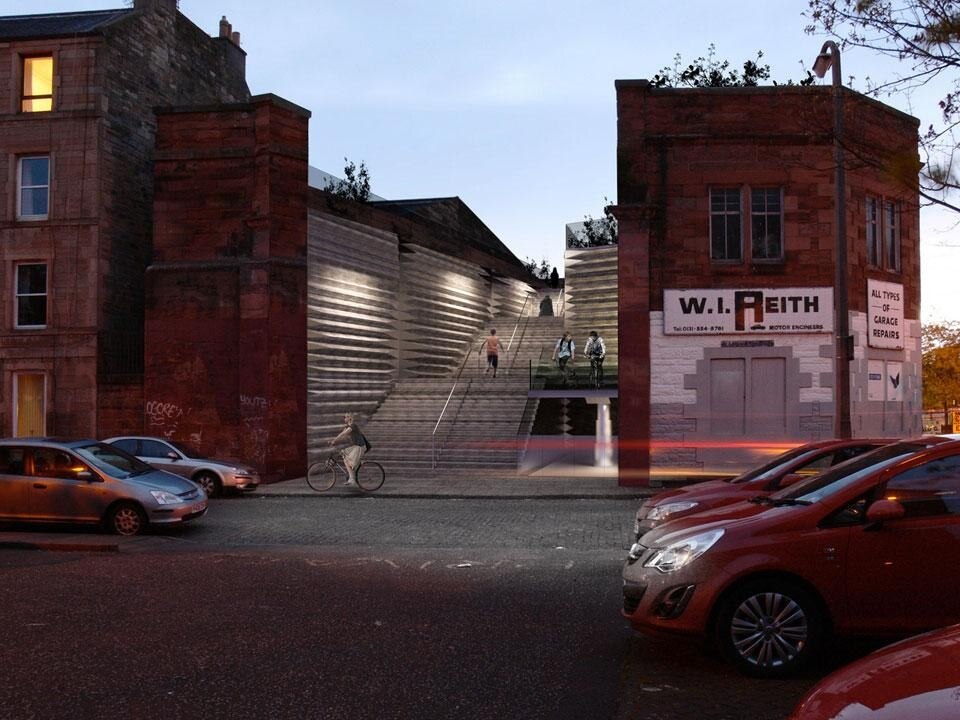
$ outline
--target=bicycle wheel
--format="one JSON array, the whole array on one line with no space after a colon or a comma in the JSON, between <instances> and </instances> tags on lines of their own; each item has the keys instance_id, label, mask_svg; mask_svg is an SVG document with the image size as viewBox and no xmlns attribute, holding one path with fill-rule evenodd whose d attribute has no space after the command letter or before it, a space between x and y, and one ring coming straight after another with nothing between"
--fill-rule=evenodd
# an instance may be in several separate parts
<instances>
[{"instance_id":1,"label":"bicycle wheel","mask_svg":"<svg viewBox=\"0 0 960 720\"><path fill-rule=\"evenodd\" d=\"M362 463L357 473L357 482L360 488L364 491L370 492L378 489L383 485L385 478L385 474L381 465L376 462L371 461Z\"/></svg>"},{"instance_id":2,"label":"bicycle wheel","mask_svg":"<svg viewBox=\"0 0 960 720\"><path fill-rule=\"evenodd\" d=\"M336 464L329 460L314 463L309 466L306 478L308 485L314 490L320 492L326 491L333 487L337 480L338 470Z\"/></svg>"}]
</instances>

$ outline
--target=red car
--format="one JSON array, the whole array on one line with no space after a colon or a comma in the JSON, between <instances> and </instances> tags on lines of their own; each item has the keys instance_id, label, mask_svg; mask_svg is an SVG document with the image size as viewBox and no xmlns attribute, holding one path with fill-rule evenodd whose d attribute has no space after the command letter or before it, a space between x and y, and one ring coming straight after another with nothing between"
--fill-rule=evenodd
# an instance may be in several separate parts
<instances>
[{"instance_id":1,"label":"red car","mask_svg":"<svg viewBox=\"0 0 960 720\"><path fill-rule=\"evenodd\" d=\"M810 691L787 720L954 720L960 716L960 624L903 641L877 651L828 676Z\"/></svg>"},{"instance_id":2,"label":"red car","mask_svg":"<svg viewBox=\"0 0 960 720\"><path fill-rule=\"evenodd\" d=\"M665 524L644 536L632 547L623 571L623 613L639 631L681 633L715 638L723 650L747 673L763 676L786 675L814 657L828 635L907 635L960 621L960 442L934 436L889 444L773 494L695 514Z\"/></svg>"},{"instance_id":3,"label":"red car","mask_svg":"<svg viewBox=\"0 0 960 720\"><path fill-rule=\"evenodd\" d=\"M849 439L812 442L787 451L761 466L733 478L707 481L659 493L645 500L638 510L634 528L636 539L664 522L705 510L742 501L761 494L769 494L805 477L817 474L833 466L893 441L892 439Z\"/></svg>"}]
</instances>

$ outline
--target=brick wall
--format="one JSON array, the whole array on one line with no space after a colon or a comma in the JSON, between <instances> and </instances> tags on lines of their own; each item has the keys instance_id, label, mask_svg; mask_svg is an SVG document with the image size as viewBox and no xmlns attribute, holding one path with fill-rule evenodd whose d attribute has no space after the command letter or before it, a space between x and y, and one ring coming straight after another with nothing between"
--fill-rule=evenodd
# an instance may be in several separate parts
<instances>
[{"instance_id":1,"label":"brick wall","mask_svg":"<svg viewBox=\"0 0 960 720\"><path fill-rule=\"evenodd\" d=\"M833 92L829 87L797 88L654 89L645 81L618 81L618 218L620 222L620 392L625 406L621 416L621 482L647 471L650 456L630 455L653 436L692 439L709 435L703 424L703 397L690 397L698 391L688 367L721 346L721 336L698 336L694 339L662 335L663 298L665 289L771 287L832 287L834 283L835 214ZM915 183L917 120L854 92L843 90L849 309L852 315L867 311L867 281L872 278L904 285L906 320L915 322L919 313L919 218ZM784 258L780 261L713 262L710 256L710 187L782 187ZM796 441L821 437L833 412L832 335L811 336L769 335L794 365L796 416L789 419L790 437ZM902 267L899 272L866 266L865 202L868 195L899 202ZM891 356L891 352L866 348L865 333L856 335L864 360ZM854 396L854 412L876 412L857 402ZM672 455L688 462L690 453L682 449ZM913 339L906 350L893 353L899 357L913 353ZM876 422L860 422L864 430L877 428ZM670 366L674 357L686 370Z\"/></svg>"},{"instance_id":2,"label":"brick wall","mask_svg":"<svg viewBox=\"0 0 960 720\"><path fill-rule=\"evenodd\" d=\"M156 165L154 259L147 272L145 399L147 431L193 443L206 453L241 459L259 468L267 481L304 473L306 453L306 358L307 132L308 112L273 96L259 96L246 103L208 109L163 111L159 115Z\"/></svg>"}]
</instances>

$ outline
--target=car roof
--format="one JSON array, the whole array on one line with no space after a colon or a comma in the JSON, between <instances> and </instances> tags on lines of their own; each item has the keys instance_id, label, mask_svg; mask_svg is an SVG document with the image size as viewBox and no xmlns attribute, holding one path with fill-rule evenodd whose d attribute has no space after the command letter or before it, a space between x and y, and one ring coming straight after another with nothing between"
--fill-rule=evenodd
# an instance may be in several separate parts
<instances>
[{"instance_id":1,"label":"car roof","mask_svg":"<svg viewBox=\"0 0 960 720\"><path fill-rule=\"evenodd\" d=\"M6 438L0 439L0 445L7 446L11 445L32 446L56 446L73 448L99 442L94 439L73 439L53 437L25 437L23 438Z\"/></svg>"}]
</instances>

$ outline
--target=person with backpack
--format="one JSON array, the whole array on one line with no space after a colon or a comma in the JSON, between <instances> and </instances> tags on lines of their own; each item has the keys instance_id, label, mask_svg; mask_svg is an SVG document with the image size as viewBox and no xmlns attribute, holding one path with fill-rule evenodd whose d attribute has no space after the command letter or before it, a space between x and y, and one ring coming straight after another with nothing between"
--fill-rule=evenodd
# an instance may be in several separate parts
<instances>
[{"instance_id":1,"label":"person with backpack","mask_svg":"<svg viewBox=\"0 0 960 720\"><path fill-rule=\"evenodd\" d=\"M362 458L371 446L355 421L352 414L346 413L343 419L345 427L329 444L332 446L342 441L349 439L350 445L342 451L342 457L348 473L348 479L346 483L347 487L357 487L356 474L360 466Z\"/></svg>"},{"instance_id":2,"label":"person with backpack","mask_svg":"<svg viewBox=\"0 0 960 720\"><path fill-rule=\"evenodd\" d=\"M596 388L600 388L603 383L603 363L606 352L605 345L603 340L596 331L591 331L584 351L585 357L589 359L591 364L591 378L592 382Z\"/></svg>"},{"instance_id":3,"label":"person with backpack","mask_svg":"<svg viewBox=\"0 0 960 720\"><path fill-rule=\"evenodd\" d=\"M569 331L564 331L563 335L557 342L553 354L553 358L560 370L563 381L565 385L569 382L568 372L566 368L568 362L574 358L575 354L575 344Z\"/></svg>"}]
</instances>

